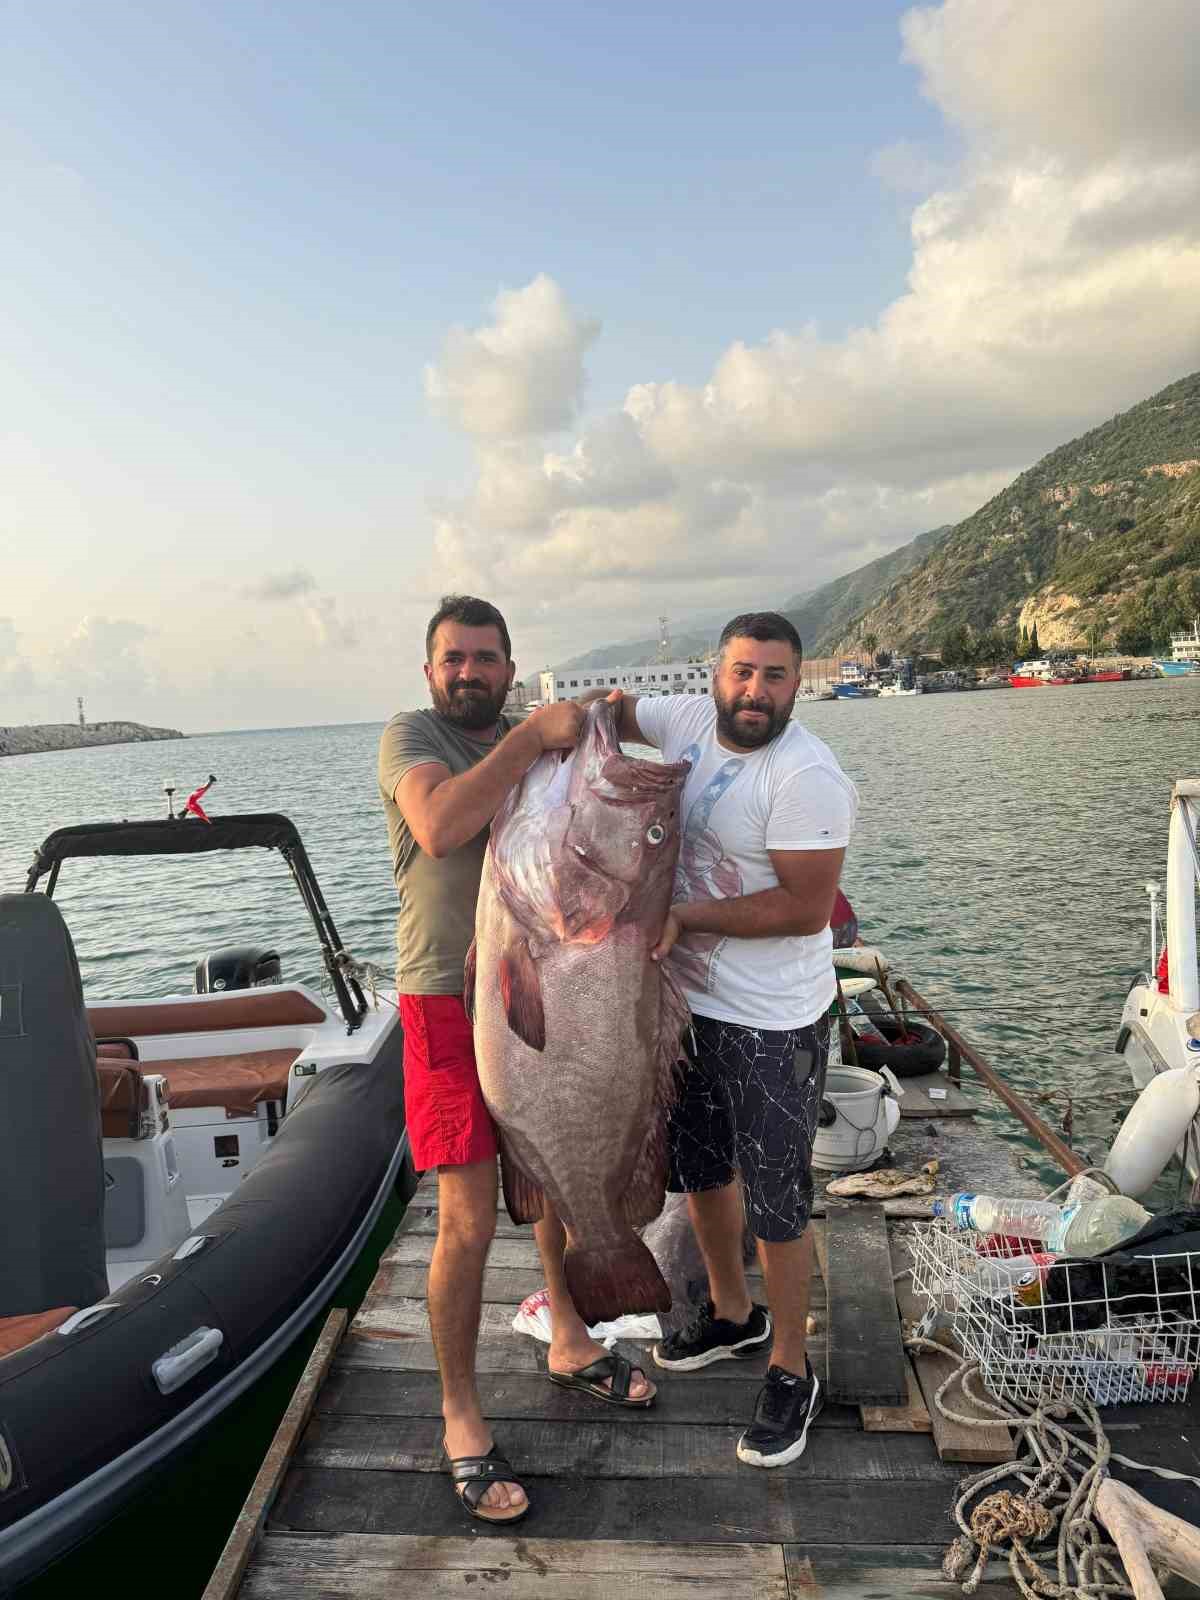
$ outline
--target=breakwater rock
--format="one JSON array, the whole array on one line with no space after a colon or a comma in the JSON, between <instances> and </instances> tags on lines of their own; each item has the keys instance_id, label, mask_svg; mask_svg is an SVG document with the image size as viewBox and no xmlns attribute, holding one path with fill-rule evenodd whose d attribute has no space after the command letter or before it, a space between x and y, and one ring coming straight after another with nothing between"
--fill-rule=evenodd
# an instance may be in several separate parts
<instances>
[{"instance_id":1,"label":"breakwater rock","mask_svg":"<svg viewBox=\"0 0 1200 1600\"><path fill-rule=\"evenodd\" d=\"M0 757L126 743L181 739L185 737L179 730L151 727L128 721L93 722L82 727L76 724L52 724L17 726L0 726Z\"/></svg>"}]
</instances>

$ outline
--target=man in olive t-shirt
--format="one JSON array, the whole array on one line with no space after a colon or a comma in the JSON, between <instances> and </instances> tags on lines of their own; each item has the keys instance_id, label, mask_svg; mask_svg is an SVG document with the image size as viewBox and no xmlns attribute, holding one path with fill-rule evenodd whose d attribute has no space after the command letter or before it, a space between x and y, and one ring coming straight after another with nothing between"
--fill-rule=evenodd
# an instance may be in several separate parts
<instances>
[{"instance_id":1,"label":"man in olive t-shirt","mask_svg":"<svg viewBox=\"0 0 1200 1600\"><path fill-rule=\"evenodd\" d=\"M502 713L515 673L508 632L501 614L484 600L446 596L427 629L425 670L433 707L394 716L380 738L379 777L400 904L397 928L397 985L405 1037L405 1101L410 1144L416 1169L439 1171L439 1229L429 1271L428 1308L442 1382L445 1449L465 1508L489 1523L516 1521L529 1506L511 1467L496 1450L480 1407L474 1368L485 1263L496 1223L497 1136L480 1091L470 1023L462 1001L464 960L474 932L475 909L490 823L508 793L543 751L575 747L584 711L574 700L542 707L513 728ZM643 1373L591 1340L567 1293L562 1267L565 1237L560 1221L549 1210L535 1230L546 1276L553 1330L547 1361L557 1373L585 1375L593 1393L612 1402L646 1406L655 1392Z\"/></svg>"}]
</instances>

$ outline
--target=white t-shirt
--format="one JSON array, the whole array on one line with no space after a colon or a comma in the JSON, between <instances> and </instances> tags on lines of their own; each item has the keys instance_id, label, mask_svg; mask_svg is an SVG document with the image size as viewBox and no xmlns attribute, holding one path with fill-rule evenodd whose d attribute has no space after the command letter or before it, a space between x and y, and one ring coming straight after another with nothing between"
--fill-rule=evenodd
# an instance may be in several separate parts
<instances>
[{"instance_id":1,"label":"white t-shirt","mask_svg":"<svg viewBox=\"0 0 1200 1600\"><path fill-rule=\"evenodd\" d=\"M709 697L674 696L638 698L635 717L644 736L670 762L688 759L692 765L682 799L682 833L675 888L676 901L735 898L779 886L769 850L829 850L848 845L857 813L858 793L827 746L795 721L763 748L737 755L716 741L716 706ZM747 939L707 933L687 933L676 943L670 960L695 1014L767 1030L793 1029L815 1022L836 998L829 927L818 934Z\"/></svg>"}]
</instances>

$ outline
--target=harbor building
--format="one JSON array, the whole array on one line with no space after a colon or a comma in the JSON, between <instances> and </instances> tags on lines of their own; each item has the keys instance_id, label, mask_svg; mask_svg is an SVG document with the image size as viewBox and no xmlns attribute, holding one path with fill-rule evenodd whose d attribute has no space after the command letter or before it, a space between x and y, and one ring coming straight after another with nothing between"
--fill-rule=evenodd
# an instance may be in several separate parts
<instances>
[{"instance_id":1,"label":"harbor building","mask_svg":"<svg viewBox=\"0 0 1200 1600\"><path fill-rule=\"evenodd\" d=\"M656 662L639 666L604 666L591 668L547 669L539 674L540 699L543 704L577 698L588 690L620 688L635 695L709 694L711 690L711 663L705 659L669 662Z\"/></svg>"}]
</instances>

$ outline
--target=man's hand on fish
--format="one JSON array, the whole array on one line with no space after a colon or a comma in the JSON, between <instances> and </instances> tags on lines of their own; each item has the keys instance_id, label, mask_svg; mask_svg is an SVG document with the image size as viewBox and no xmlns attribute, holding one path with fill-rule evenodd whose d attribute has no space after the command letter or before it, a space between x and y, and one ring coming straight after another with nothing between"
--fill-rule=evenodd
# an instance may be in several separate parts
<instances>
[{"instance_id":1,"label":"man's hand on fish","mask_svg":"<svg viewBox=\"0 0 1200 1600\"><path fill-rule=\"evenodd\" d=\"M683 908L679 906L673 906L668 913L657 942L649 954L652 961L660 961L665 959L683 932L683 927L679 914Z\"/></svg>"},{"instance_id":2,"label":"man's hand on fish","mask_svg":"<svg viewBox=\"0 0 1200 1600\"><path fill-rule=\"evenodd\" d=\"M572 749L577 745L584 718L584 709L581 703L573 700L567 700L551 703L536 710L527 718L523 726L538 737L542 751Z\"/></svg>"}]
</instances>

